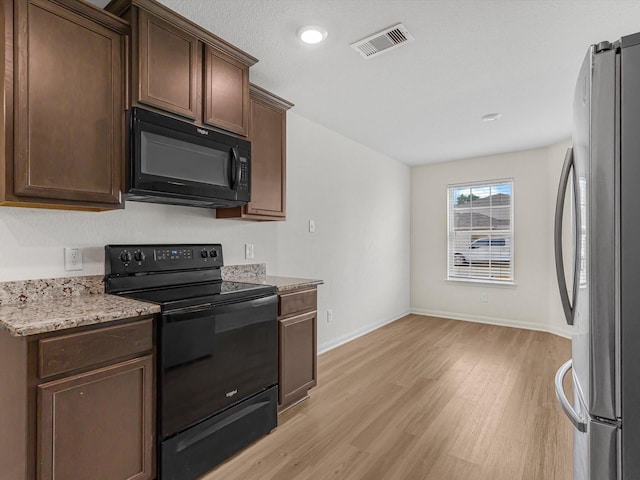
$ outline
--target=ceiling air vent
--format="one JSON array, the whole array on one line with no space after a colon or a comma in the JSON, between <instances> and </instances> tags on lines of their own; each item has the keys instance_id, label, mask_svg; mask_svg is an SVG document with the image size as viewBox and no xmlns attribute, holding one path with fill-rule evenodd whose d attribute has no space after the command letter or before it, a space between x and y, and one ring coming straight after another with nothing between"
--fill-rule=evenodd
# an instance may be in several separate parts
<instances>
[{"instance_id":1,"label":"ceiling air vent","mask_svg":"<svg viewBox=\"0 0 640 480\"><path fill-rule=\"evenodd\" d=\"M370 58L414 40L414 38L403 24L398 24L351 44L351 47L359 53L363 58Z\"/></svg>"}]
</instances>

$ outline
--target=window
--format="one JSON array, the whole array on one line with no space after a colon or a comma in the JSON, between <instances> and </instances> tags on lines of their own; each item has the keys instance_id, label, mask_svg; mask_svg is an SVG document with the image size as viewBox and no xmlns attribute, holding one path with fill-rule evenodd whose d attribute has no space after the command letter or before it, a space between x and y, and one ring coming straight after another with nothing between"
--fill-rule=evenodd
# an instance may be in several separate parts
<instances>
[{"instance_id":1,"label":"window","mask_svg":"<svg viewBox=\"0 0 640 480\"><path fill-rule=\"evenodd\" d=\"M513 179L464 184L452 185L448 186L448 279L492 282L497 283L513 283Z\"/></svg>"}]
</instances>

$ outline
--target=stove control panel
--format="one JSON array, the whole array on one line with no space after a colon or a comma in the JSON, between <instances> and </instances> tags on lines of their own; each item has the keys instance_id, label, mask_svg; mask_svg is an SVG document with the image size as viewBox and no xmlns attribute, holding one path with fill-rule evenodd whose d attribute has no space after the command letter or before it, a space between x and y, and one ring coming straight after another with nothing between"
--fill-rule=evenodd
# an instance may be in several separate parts
<instances>
[{"instance_id":1,"label":"stove control panel","mask_svg":"<svg viewBox=\"0 0 640 480\"><path fill-rule=\"evenodd\" d=\"M106 245L105 250L105 275L127 275L139 273L166 272L181 270L195 270L203 268L220 268L223 264L222 246L218 244L181 244L177 245Z\"/></svg>"},{"instance_id":2,"label":"stove control panel","mask_svg":"<svg viewBox=\"0 0 640 480\"><path fill-rule=\"evenodd\" d=\"M167 248L163 249L155 249L154 252L155 259L158 261L187 260L191 260L193 257L193 249L189 248Z\"/></svg>"}]
</instances>

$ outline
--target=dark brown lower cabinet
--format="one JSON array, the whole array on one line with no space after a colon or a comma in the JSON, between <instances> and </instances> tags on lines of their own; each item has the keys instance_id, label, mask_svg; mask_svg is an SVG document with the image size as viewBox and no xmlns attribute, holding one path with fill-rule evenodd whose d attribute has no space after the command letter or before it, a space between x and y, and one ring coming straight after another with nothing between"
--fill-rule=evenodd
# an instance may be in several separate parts
<instances>
[{"instance_id":1,"label":"dark brown lower cabinet","mask_svg":"<svg viewBox=\"0 0 640 480\"><path fill-rule=\"evenodd\" d=\"M150 479L152 469L151 446L153 423L151 408L153 385L153 357L149 355L38 386L38 455L39 463L38 476L39 480L98 479L138 480Z\"/></svg>"},{"instance_id":2,"label":"dark brown lower cabinet","mask_svg":"<svg viewBox=\"0 0 640 480\"><path fill-rule=\"evenodd\" d=\"M26 337L13 337L0 329L0 480L150 480L155 478L155 400L153 318L145 317L112 322L107 325L88 326Z\"/></svg>"},{"instance_id":3,"label":"dark brown lower cabinet","mask_svg":"<svg viewBox=\"0 0 640 480\"><path fill-rule=\"evenodd\" d=\"M315 386L317 382L317 290L315 287L279 294L279 316L278 320L279 334L279 405L280 411L294 405L308 397L308 390Z\"/></svg>"}]
</instances>

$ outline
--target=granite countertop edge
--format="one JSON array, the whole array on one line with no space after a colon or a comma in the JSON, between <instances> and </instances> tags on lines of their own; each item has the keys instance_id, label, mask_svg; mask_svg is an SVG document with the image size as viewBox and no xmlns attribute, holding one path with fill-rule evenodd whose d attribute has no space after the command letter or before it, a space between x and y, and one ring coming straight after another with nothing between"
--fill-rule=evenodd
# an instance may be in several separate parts
<instances>
[{"instance_id":1,"label":"granite countertop edge","mask_svg":"<svg viewBox=\"0 0 640 480\"><path fill-rule=\"evenodd\" d=\"M15 337L22 337L64 330L82 326L102 324L114 321L151 315L160 312L160 305L104 293L103 276L87 276L49 279L42 279L0 283L0 329ZM223 267L223 280L273 286L281 293L306 287L312 287L323 284L323 280L266 275L266 264L249 264Z\"/></svg>"},{"instance_id":2,"label":"granite countertop edge","mask_svg":"<svg viewBox=\"0 0 640 480\"><path fill-rule=\"evenodd\" d=\"M107 294L88 294L64 299L56 299L36 300L18 305L14 304L0 306L0 329L15 337L26 337L39 334L61 331L81 326L96 325L127 319L152 315L160 311L160 307L154 304Z\"/></svg>"},{"instance_id":3,"label":"granite countertop edge","mask_svg":"<svg viewBox=\"0 0 640 480\"><path fill-rule=\"evenodd\" d=\"M276 276L264 275L266 276L236 278L231 276L225 278L225 280L254 284L272 286L276 287L278 293L299 289L300 288L317 286L323 284L324 280L314 279L310 279L291 277Z\"/></svg>"},{"instance_id":4,"label":"granite countertop edge","mask_svg":"<svg viewBox=\"0 0 640 480\"><path fill-rule=\"evenodd\" d=\"M301 288L306 287L311 287L321 285L324 283L323 280L315 279L303 279L299 278L283 277L268 276L265 278L265 282L276 287L278 292L284 292Z\"/></svg>"}]
</instances>

